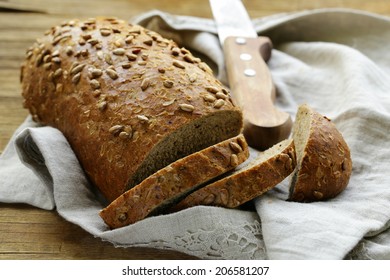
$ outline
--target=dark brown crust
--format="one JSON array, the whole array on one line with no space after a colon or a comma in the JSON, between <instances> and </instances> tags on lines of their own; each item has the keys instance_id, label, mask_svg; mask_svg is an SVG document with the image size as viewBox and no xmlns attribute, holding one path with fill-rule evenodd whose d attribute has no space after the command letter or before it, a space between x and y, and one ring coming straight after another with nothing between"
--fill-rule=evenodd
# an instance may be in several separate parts
<instances>
[{"instance_id":1,"label":"dark brown crust","mask_svg":"<svg viewBox=\"0 0 390 280\"><path fill-rule=\"evenodd\" d=\"M289 144L284 149L267 160L260 162L252 167L244 170L235 172L231 175L223 178L206 186L191 194L171 209L169 211L176 211L191 207L198 205L204 205L219 206L229 208L235 208L261 195L275 186L292 173L296 165L295 150L292 139Z\"/></svg>"},{"instance_id":2,"label":"dark brown crust","mask_svg":"<svg viewBox=\"0 0 390 280\"><path fill-rule=\"evenodd\" d=\"M180 196L192 190L203 183L232 169L247 159L249 155L248 147L242 134L238 136L227 140L181 159L160 170L146 179L140 184L120 196L107 207L100 212L100 215L110 228L117 228L132 224L156 212L156 209L162 210L164 206L167 206ZM239 152L233 149L231 143L236 143L242 148Z\"/></svg>"},{"instance_id":3,"label":"dark brown crust","mask_svg":"<svg viewBox=\"0 0 390 280\"><path fill-rule=\"evenodd\" d=\"M314 111L306 105L302 105L304 109L308 111L311 117L310 134L306 147L303 153L301 165L297 167L295 181L295 185L290 187L292 191L288 200L300 202L308 202L325 200L336 197L340 193L347 187L352 171L352 161L349 148L342 135L331 120L324 116Z\"/></svg>"},{"instance_id":4,"label":"dark brown crust","mask_svg":"<svg viewBox=\"0 0 390 280\"><path fill-rule=\"evenodd\" d=\"M223 112L229 112L231 117L240 120L241 111L233 105L226 89L215 79L207 65L191 55L189 51L176 45L173 41L162 38L159 34L121 20L106 18L84 20L73 20L52 28L27 51L26 60L21 70L22 94L25 99L24 106L29 109L34 119L43 124L53 126L61 130L69 142L88 176L110 202L127 190L131 178L157 143L164 139L173 132L199 119ZM229 136L222 139L216 139L212 144L239 134L242 125L239 120ZM215 89L221 98L210 92Z\"/></svg>"}]
</instances>

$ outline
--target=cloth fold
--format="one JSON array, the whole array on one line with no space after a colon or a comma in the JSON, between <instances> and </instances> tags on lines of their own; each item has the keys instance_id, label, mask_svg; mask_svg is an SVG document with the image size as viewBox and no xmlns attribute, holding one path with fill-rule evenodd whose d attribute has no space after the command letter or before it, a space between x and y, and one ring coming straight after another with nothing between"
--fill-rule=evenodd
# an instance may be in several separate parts
<instances>
[{"instance_id":1,"label":"cloth fold","mask_svg":"<svg viewBox=\"0 0 390 280\"><path fill-rule=\"evenodd\" d=\"M140 246L175 250L206 259L390 259L390 161L390 148L387 144L390 139L390 57L387 53L387 43L390 38L390 18L353 10L335 9L324 9L288 14L282 14L253 20L259 34L271 37L275 48L268 64L277 89L276 105L294 117L299 104L307 103L316 110L332 119L350 147L353 163L353 172L348 188L333 200L305 204L285 201L288 194L288 179L266 194L254 200L255 211L199 206L172 214L151 217L132 225L114 230L108 229L98 215L103 203L101 196L90 184L65 138L58 130L50 127L41 127L28 118L15 133L0 158L0 202L13 203L23 202L45 209L54 209L67 220L78 225L95 236L121 247ZM223 56L213 20L167 14L160 11L153 11L136 17L133 21L175 40L201 57L211 65L220 80L228 85L224 68Z\"/></svg>"}]
</instances>

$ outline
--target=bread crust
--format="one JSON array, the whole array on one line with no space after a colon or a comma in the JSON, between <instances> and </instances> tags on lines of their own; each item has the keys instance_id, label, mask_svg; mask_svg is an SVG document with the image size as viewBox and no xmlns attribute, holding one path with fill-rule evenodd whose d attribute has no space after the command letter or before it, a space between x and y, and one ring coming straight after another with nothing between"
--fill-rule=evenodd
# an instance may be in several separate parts
<instances>
[{"instance_id":1,"label":"bread crust","mask_svg":"<svg viewBox=\"0 0 390 280\"><path fill-rule=\"evenodd\" d=\"M248 158L249 153L247 144L243 135L238 136L224 141L200 151L178 160L150 176L137 186L126 192L101 211L100 215L110 228L117 228L132 224L145 218L153 214L157 214L172 203L181 196L195 189L205 182L222 174L234 168ZM241 147L238 151L231 146Z\"/></svg>"},{"instance_id":2,"label":"bread crust","mask_svg":"<svg viewBox=\"0 0 390 280\"><path fill-rule=\"evenodd\" d=\"M198 127L202 123L198 120L212 116L215 120L223 118L231 122L224 135L216 133L214 138L207 140L194 130L193 136L187 132L184 140L195 145L186 151L177 151L170 161L160 163L165 165L187 154L239 134L242 128L242 118L240 109L233 105L227 90L213 75L209 67L184 48L179 48L173 41L163 38L159 34L114 18L97 18L85 20L71 20L52 28L30 48L26 51L26 60L21 69L22 95L25 99L24 106L28 108L35 121L58 128L65 135L86 173L94 185L98 187L108 201L112 201L128 189L161 167L157 165L153 169L143 173L134 182L133 177L151 153L167 137L187 126ZM214 125L205 121L213 129L222 128L227 122L220 121Z\"/></svg>"},{"instance_id":3,"label":"bread crust","mask_svg":"<svg viewBox=\"0 0 390 280\"><path fill-rule=\"evenodd\" d=\"M350 150L342 135L331 120L315 111L305 104L300 106L297 115L302 114L307 114L310 119L310 126L302 129L310 129L309 136L304 150L302 154L297 154L298 164L297 168L292 178L289 200L300 202L308 202L325 200L330 199L335 197L347 187L352 171L352 162ZM299 129L299 124L295 124L295 130ZM293 139L297 143L297 139Z\"/></svg>"},{"instance_id":4,"label":"bread crust","mask_svg":"<svg viewBox=\"0 0 390 280\"><path fill-rule=\"evenodd\" d=\"M206 205L230 208L235 208L261 195L274 187L292 173L295 167L296 163L294 143L292 140L286 140L282 143L276 144L272 149L278 148L284 145L285 147L270 157L266 159L250 163L250 167L242 170L233 171L233 173L214 182L192 193L171 209L172 212L199 205Z\"/></svg>"}]
</instances>

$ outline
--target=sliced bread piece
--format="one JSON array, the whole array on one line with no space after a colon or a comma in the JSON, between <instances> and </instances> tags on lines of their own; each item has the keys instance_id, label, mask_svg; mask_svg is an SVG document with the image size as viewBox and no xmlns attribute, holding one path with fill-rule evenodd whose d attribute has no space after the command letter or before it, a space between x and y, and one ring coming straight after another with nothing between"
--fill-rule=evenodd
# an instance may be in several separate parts
<instances>
[{"instance_id":1,"label":"sliced bread piece","mask_svg":"<svg viewBox=\"0 0 390 280\"><path fill-rule=\"evenodd\" d=\"M289 201L306 202L325 200L335 197L347 187L352 171L352 162L349 148L342 135L331 120L315 111L305 104L299 107L293 129L293 137L295 144L297 159L297 167L293 174L290 186Z\"/></svg>"},{"instance_id":2,"label":"sliced bread piece","mask_svg":"<svg viewBox=\"0 0 390 280\"><path fill-rule=\"evenodd\" d=\"M228 176L222 178L194 192L189 195L175 206L170 209L170 211L176 211L198 205L208 205L219 206L229 208L234 208L247 202L271 189L293 172L296 164L294 144L292 139L288 139L277 144L262 153L255 150L251 150L251 158L239 166Z\"/></svg>"},{"instance_id":3,"label":"sliced bread piece","mask_svg":"<svg viewBox=\"0 0 390 280\"><path fill-rule=\"evenodd\" d=\"M118 228L130 224L132 224L149 216L160 213L161 211L206 182L234 168L246 160L249 156L248 146L243 135L239 135L192 154L176 161L148 177L138 185L123 194L115 200L107 207L100 212L100 215L110 228Z\"/></svg>"}]
</instances>

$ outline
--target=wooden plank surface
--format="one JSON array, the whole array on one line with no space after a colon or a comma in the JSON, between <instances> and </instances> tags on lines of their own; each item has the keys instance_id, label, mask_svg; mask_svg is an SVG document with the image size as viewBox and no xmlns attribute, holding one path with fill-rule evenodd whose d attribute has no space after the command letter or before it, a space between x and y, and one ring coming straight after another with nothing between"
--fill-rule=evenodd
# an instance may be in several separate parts
<instances>
[{"instance_id":1,"label":"wooden plank surface","mask_svg":"<svg viewBox=\"0 0 390 280\"><path fill-rule=\"evenodd\" d=\"M7 0L0 0L0 154L3 150L15 130L27 116L27 111L21 107L22 100L20 95L19 68L24 56L26 48L30 46L34 39L42 35L44 31L53 25L71 18L87 18L101 15L116 16L125 19L129 19L141 13L154 9L158 9L174 14L189 15L210 18L211 14L207 0L110 0ZM131 248L125 249L115 248L110 244L95 238L75 225L67 222L57 215L55 211L47 211L24 205L12 205L0 203L0 259L192 259L193 257L172 251L141 248ZM251 17L260 17L280 13L327 7L339 7L359 9L390 16L390 0L369 1L363 0L263 0L245 0L244 3L248 10Z\"/></svg>"}]
</instances>

